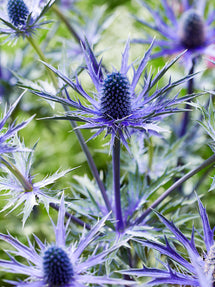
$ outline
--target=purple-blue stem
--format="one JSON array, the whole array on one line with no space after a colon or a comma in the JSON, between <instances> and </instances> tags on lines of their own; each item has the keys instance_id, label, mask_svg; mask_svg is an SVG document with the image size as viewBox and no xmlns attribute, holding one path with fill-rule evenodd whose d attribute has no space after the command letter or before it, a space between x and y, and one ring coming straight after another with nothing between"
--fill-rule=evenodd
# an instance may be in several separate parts
<instances>
[{"instance_id":1,"label":"purple-blue stem","mask_svg":"<svg viewBox=\"0 0 215 287\"><path fill-rule=\"evenodd\" d=\"M186 134L189 123L189 111L185 111L183 115L181 129L179 133L179 137L181 138L182 137ZM192 77L188 82L187 90L187 94L189 95L193 94L194 90L194 80ZM189 72L189 75L192 75L194 73L195 65L195 59L193 59L192 64L192 66ZM185 109L189 109L189 104L186 104L186 105Z\"/></svg>"},{"instance_id":2,"label":"purple-blue stem","mask_svg":"<svg viewBox=\"0 0 215 287\"><path fill-rule=\"evenodd\" d=\"M81 219L77 218L68 212L66 210L65 215L65 216L75 223L81 226L87 228L85 229L90 230L91 228L92 227L88 224L82 221ZM60 208L59 205L58 205L54 203L50 203L49 206L58 211L59 211Z\"/></svg>"},{"instance_id":3,"label":"purple-blue stem","mask_svg":"<svg viewBox=\"0 0 215 287\"><path fill-rule=\"evenodd\" d=\"M136 219L134 223L131 225L136 225L141 223L152 211L155 208L173 191L177 188L187 180L203 169L215 162L215 154L213 154L213 155L203 162L201 165L189 172L181 178L178 180L169 188L156 200L154 202L150 207L146 209L140 217Z\"/></svg>"},{"instance_id":4,"label":"purple-blue stem","mask_svg":"<svg viewBox=\"0 0 215 287\"><path fill-rule=\"evenodd\" d=\"M116 225L116 231L120 232L124 231L124 224L123 220L121 204L120 187L120 140L118 137L116 134L113 147L113 185L114 191L115 207Z\"/></svg>"},{"instance_id":5,"label":"purple-blue stem","mask_svg":"<svg viewBox=\"0 0 215 287\"><path fill-rule=\"evenodd\" d=\"M186 135L188 127L190 121L190 117L189 113L190 113L189 111L185 111L183 114L182 122L181 126L181 130L179 132L179 138L181 138ZM187 94L193 94L194 90L194 80L192 77L188 82L187 90ZM194 73L195 63L195 59L193 59L191 69L190 67L189 75L193 74ZM177 162L177 166L182 166L184 163L183 157L179 157ZM189 109L189 104L186 104L185 109ZM179 190L179 192L182 192L182 188L180 185Z\"/></svg>"}]
</instances>

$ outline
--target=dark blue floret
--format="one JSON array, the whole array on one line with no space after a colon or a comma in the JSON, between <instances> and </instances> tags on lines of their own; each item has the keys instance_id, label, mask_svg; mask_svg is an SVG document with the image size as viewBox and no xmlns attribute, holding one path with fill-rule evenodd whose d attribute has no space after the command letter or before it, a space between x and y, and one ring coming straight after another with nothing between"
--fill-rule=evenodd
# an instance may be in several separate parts
<instances>
[{"instance_id":1,"label":"dark blue floret","mask_svg":"<svg viewBox=\"0 0 215 287\"><path fill-rule=\"evenodd\" d=\"M118 72L113 72L107 76L103 83L102 95L101 100L101 110L104 117L108 119L121 119L127 116L131 113L131 109L130 90L129 92L130 85L128 80L127 77Z\"/></svg>"},{"instance_id":2,"label":"dark blue floret","mask_svg":"<svg viewBox=\"0 0 215 287\"><path fill-rule=\"evenodd\" d=\"M204 44L205 40L205 26L204 21L201 16L195 10L191 9L184 13L184 14L181 19L180 26L180 36L182 45L187 49L192 49L199 48Z\"/></svg>"},{"instance_id":3,"label":"dark blue floret","mask_svg":"<svg viewBox=\"0 0 215 287\"><path fill-rule=\"evenodd\" d=\"M70 260L67 254L62 248L55 246L50 246L44 253L43 260L43 264L44 278L46 283L50 285L47 286L56 287L61 287L65 285L63 284L68 284L72 279L74 274L72 265Z\"/></svg>"},{"instance_id":4,"label":"dark blue floret","mask_svg":"<svg viewBox=\"0 0 215 287\"><path fill-rule=\"evenodd\" d=\"M9 18L11 22L12 22L14 26L18 27L25 24L29 14L29 11L26 5L23 0L9 0L7 6Z\"/></svg>"}]
</instances>

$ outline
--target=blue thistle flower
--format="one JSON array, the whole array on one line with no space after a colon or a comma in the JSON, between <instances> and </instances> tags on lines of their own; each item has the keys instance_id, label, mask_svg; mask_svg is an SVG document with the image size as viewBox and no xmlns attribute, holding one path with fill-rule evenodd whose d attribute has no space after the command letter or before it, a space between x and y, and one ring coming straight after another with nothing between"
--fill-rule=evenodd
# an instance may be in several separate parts
<instances>
[{"instance_id":1,"label":"blue thistle flower","mask_svg":"<svg viewBox=\"0 0 215 287\"><path fill-rule=\"evenodd\" d=\"M214 56L214 52L212 45L215 41L215 31L212 26L215 14L214 9L210 6L208 14L206 16L206 1L190 1L194 4L190 4L187 0L180 2L183 12L178 18L171 4L166 0L161 1L163 7L157 11L156 11L143 1L140 2L150 13L153 17L154 23L135 17L137 21L162 35L163 39L155 41L155 45L161 50L155 53L152 57L155 58L163 56L173 55L188 48L187 52L184 56L184 63L187 69L189 70L192 64L193 58L203 54ZM151 42L151 36L148 34L147 40L141 39L134 39L133 42L145 44ZM166 21L167 18L169 22Z\"/></svg>"},{"instance_id":2,"label":"blue thistle flower","mask_svg":"<svg viewBox=\"0 0 215 287\"><path fill-rule=\"evenodd\" d=\"M204 21L201 15L197 11L193 9L190 9L183 13L183 14L180 20L179 25L179 35L181 44L187 49L195 49L204 45L205 41L205 26Z\"/></svg>"},{"instance_id":3,"label":"blue thistle flower","mask_svg":"<svg viewBox=\"0 0 215 287\"><path fill-rule=\"evenodd\" d=\"M153 79L151 74L146 74L142 88L136 90L139 80L150 58L152 44L141 61L136 71L133 66L128 64L129 50L129 40L127 43L124 51L122 55L121 67L119 71L115 70L107 73L103 69L101 61L97 62L96 58L87 41L83 42L83 50L87 66L86 68L92 80L97 91L96 96L90 96L84 89L79 81L78 76L76 76L76 82L71 80L59 71L46 63L43 63L47 66L54 72L67 84L81 96L91 104L85 107L80 101L72 100L66 90L67 98L63 99L55 95L51 95L45 91L39 91L30 87L33 93L52 101L55 101L76 109L76 111L70 111L62 117L54 117L58 119L76 120L86 123L78 128L97 129L97 131L92 138L98 135L105 130L107 134L111 134L111 146L113 146L115 136L119 136L123 144L128 148L127 140L135 130L136 131L153 133L158 135L164 129L157 127L157 122L164 117L175 112L181 111L175 105L181 103L189 97L176 98L177 96L172 99L168 98L169 91L174 87L187 81L193 74L183 78L176 82L169 81L167 85L161 88L157 88L155 92L150 94L151 90L163 76L166 72L177 60L180 56L165 65L157 74ZM127 74L131 66L133 67L133 75L132 80L128 78Z\"/></svg>"},{"instance_id":4,"label":"blue thistle flower","mask_svg":"<svg viewBox=\"0 0 215 287\"><path fill-rule=\"evenodd\" d=\"M51 286L62 286L71 282L74 274L73 268L70 260L68 255L67 254L61 247L55 246L54 245L49 247L44 251L43 258L43 264L44 278L46 283Z\"/></svg>"},{"instance_id":5,"label":"blue thistle flower","mask_svg":"<svg viewBox=\"0 0 215 287\"><path fill-rule=\"evenodd\" d=\"M57 226L52 222L55 234L55 242L51 244L41 242L41 241L38 237L34 235L34 238L38 247L37 249L28 238L28 246L24 245L20 241L9 234L9 235L0 234L0 239L6 242L13 247L13 251L6 251L9 256L9 260L0 260L1 272L14 273L25 275L27 276L26 281L7 281L14 286L39 287L51 286L49 287L82 287L91 285L94 286L100 286L113 285L117 286L122 285L134 285L135 281L129 281L118 278L113 278L104 274L98 276L92 272L93 267L97 265L101 265L106 262L108 256L113 252L125 244L128 239L123 239L118 241L118 237L111 247L107 247L107 244L103 245L102 251L99 251L99 246L96 240L104 225L108 217L108 215L101 220L97 222L87 234L84 232L79 242L67 244L67 240L69 221L66 225L64 224L65 214L64 198L62 195L58 217ZM84 255L84 252L90 244L94 246L92 254L88 252L87 259Z\"/></svg>"},{"instance_id":6,"label":"blue thistle flower","mask_svg":"<svg viewBox=\"0 0 215 287\"><path fill-rule=\"evenodd\" d=\"M116 119L121 119L130 115L131 111L130 87L130 85L128 80L126 76L118 72L114 72L112 73L107 75L102 84L101 103L101 113L103 114L104 118L118 120Z\"/></svg>"},{"instance_id":7,"label":"blue thistle flower","mask_svg":"<svg viewBox=\"0 0 215 287\"><path fill-rule=\"evenodd\" d=\"M0 34L7 35L8 37L5 41L16 39L21 36L24 38L27 37L31 37L35 32L35 30L39 29L43 25L49 22L45 21L38 23L44 15L45 13L51 6L54 2L54 0L45 1L42 8L41 7L40 1L26 0L8 0L7 5L0 8L0 21L4 24L0 29Z\"/></svg>"},{"instance_id":8,"label":"blue thistle flower","mask_svg":"<svg viewBox=\"0 0 215 287\"><path fill-rule=\"evenodd\" d=\"M9 0L7 4L7 6L9 18L14 25L14 26L18 27L25 24L27 20L28 14L29 16L29 11L26 5L23 0Z\"/></svg>"},{"instance_id":9,"label":"blue thistle flower","mask_svg":"<svg viewBox=\"0 0 215 287\"><path fill-rule=\"evenodd\" d=\"M144 246L157 250L161 254L166 255L168 258L177 263L176 269L173 269L173 264L167 264L161 261L160 262L164 267L165 269L148 268L128 270L121 272L124 274L135 275L139 277L144 276L154 278L146 285L151 286L156 286L162 284L185 286L213 287L215 283L215 243L213 238L214 236L214 229L211 229L206 211L198 197L199 213L201 218L203 229L203 236L200 235L204 242L206 251L199 252L195 242L195 231L194 226L190 240L177 228L173 222L171 222L161 214L156 212L159 219L174 236L174 240L180 243L186 251L183 255L181 251L178 251L175 245L169 242L169 240L165 237L164 244L158 242L148 240L146 241L137 239L137 241ZM203 244L201 244L201 249L203 248ZM185 256L186 252L189 258Z\"/></svg>"}]
</instances>

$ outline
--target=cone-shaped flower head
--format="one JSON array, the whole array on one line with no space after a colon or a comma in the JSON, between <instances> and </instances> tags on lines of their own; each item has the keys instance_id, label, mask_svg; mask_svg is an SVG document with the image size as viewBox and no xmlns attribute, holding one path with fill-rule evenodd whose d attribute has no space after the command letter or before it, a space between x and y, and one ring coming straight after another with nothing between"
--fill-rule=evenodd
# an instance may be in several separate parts
<instances>
[{"instance_id":1,"label":"cone-shaped flower head","mask_svg":"<svg viewBox=\"0 0 215 287\"><path fill-rule=\"evenodd\" d=\"M126 243L129 238L116 238L115 242L111 242L111 246L105 241L97 240L100 233L109 215L106 216L94 225L89 232L83 232L79 242L72 242L68 243L68 234L69 221L64 225L65 215L65 210L64 199L62 195L58 216L58 220L56 226L52 220L55 233L55 240L52 244L44 243L34 234L34 238L38 248L28 240L28 245L24 245L18 240L9 234L9 235L0 234L0 239L6 242L13 247L13 251L8 251L9 260L0 260L1 272L22 274L27 276L26 281L9 281L13 286L38 287L69 287L100 286L106 286L110 284L111 286L128 285L134 285L135 281L129 281L118 278L113 278L104 273L105 268L101 268L100 275L95 274L94 266L101 265L107 261L108 256L113 252L117 250ZM84 251L87 251L87 259L84 252Z\"/></svg>"},{"instance_id":2,"label":"cone-shaped flower head","mask_svg":"<svg viewBox=\"0 0 215 287\"><path fill-rule=\"evenodd\" d=\"M188 48L188 52L184 56L184 63L187 69L189 70L192 64L193 58L203 54L211 56L215 56L214 50L212 46L215 42L215 31L212 24L215 18L215 12L210 5L209 10L206 6L207 2L211 2L206 0L192 1L180 1L181 8L182 12L178 15L171 1L165 0L161 1L162 7L157 7L157 12L143 0L141 3L150 13L153 19L151 22L135 17L140 23L159 33L164 38L155 40L155 44L160 50L153 55L152 58L171 55L182 51ZM146 39L134 39L133 42L146 44L151 42L151 37L149 34Z\"/></svg>"},{"instance_id":3,"label":"cone-shaped flower head","mask_svg":"<svg viewBox=\"0 0 215 287\"><path fill-rule=\"evenodd\" d=\"M186 49L194 49L203 46L205 42L206 37L205 32L206 34L205 28L205 24L203 19L201 15L195 10L193 9L189 9L191 10L186 11L182 16L179 23L179 35L181 43Z\"/></svg>"},{"instance_id":4,"label":"cone-shaped flower head","mask_svg":"<svg viewBox=\"0 0 215 287\"><path fill-rule=\"evenodd\" d=\"M130 115L131 111L131 104L130 93L129 88L130 90L130 85L128 80L126 76L119 72L114 72L112 73L107 75L102 84L101 107L101 113L102 111L104 117L108 119L121 119Z\"/></svg>"},{"instance_id":5,"label":"cone-shaped flower head","mask_svg":"<svg viewBox=\"0 0 215 287\"><path fill-rule=\"evenodd\" d=\"M64 286L64 285L69 283L72 279L74 274L72 265L70 260L66 252L60 247L54 245L49 247L44 251L43 260L43 265L44 279L46 283L50 286Z\"/></svg>"},{"instance_id":6,"label":"cone-shaped flower head","mask_svg":"<svg viewBox=\"0 0 215 287\"><path fill-rule=\"evenodd\" d=\"M9 0L7 4L7 6L9 18L14 25L14 26L19 27L20 25L24 25L26 23L28 15L29 15L29 11L27 6L26 5L23 0Z\"/></svg>"},{"instance_id":7,"label":"cone-shaped flower head","mask_svg":"<svg viewBox=\"0 0 215 287\"><path fill-rule=\"evenodd\" d=\"M158 134L164 129L158 127L157 122L164 117L180 110L175 105L183 102L185 98L178 99L177 96L172 99L168 98L170 90L177 85L184 82L189 78L185 77L176 82L169 81L167 85L152 92L151 91L166 72L177 60L177 58L166 64L157 74L153 79L150 73L145 75L143 86L139 87L138 83L150 57L152 45L141 60L137 69L128 64L129 52L129 40L122 55L121 68L118 70L114 68L112 72L107 72L103 67L101 61L98 62L87 40L83 44L83 50L87 66L86 69L92 80L97 92L91 96L82 86L77 76L75 81L70 80L67 76L63 75L60 71L45 63L50 69L54 72L67 84L88 102L90 105L83 105L80 100L73 101L66 90L67 98L63 99L55 95L51 95L47 92L43 90L41 91L33 90L34 93L49 100L59 102L69 106L75 108L75 111L69 111L64 117L54 117L57 119L77 120L86 123L78 128L96 129L98 130L93 137L99 135L102 131L106 131L106 134L111 134L111 141L110 146L112 146L116 135L120 137L122 143L127 147L127 139L136 131ZM131 66L133 69L133 77L129 78L128 73Z\"/></svg>"},{"instance_id":8,"label":"cone-shaped flower head","mask_svg":"<svg viewBox=\"0 0 215 287\"><path fill-rule=\"evenodd\" d=\"M0 6L0 21L4 24L0 28L0 34L7 35L8 37L5 41L15 40L20 36L24 38L32 36L35 32L35 31L48 22L46 21L40 22L41 19L47 11L50 6L54 3L54 0L45 0L41 8L41 4L39 0L8 0L5 5Z\"/></svg>"}]
</instances>

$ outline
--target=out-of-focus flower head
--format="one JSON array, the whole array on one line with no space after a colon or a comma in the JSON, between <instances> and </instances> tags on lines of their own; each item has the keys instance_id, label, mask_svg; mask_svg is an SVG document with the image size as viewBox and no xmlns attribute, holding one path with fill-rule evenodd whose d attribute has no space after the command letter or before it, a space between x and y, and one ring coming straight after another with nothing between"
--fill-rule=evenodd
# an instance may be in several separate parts
<instances>
[{"instance_id":1,"label":"out-of-focus flower head","mask_svg":"<svg viewBox=\"0 0 215 287\"><path fill-rule=\"evenodd\" d=\"M9 160L2 158L1 161L1 168L5 175L0 176L0 190L4 192L0 195L2 195L6 198L8 202L1 211L2 212L9 209L12 211L17 208L21 205L24 204L22 211L23 217L23 225L24 225L32 210L34 206L42 202L46 209L48 213L49 207L50 202L57 203L60 201L55 197L53 196L54 192L52 190L52 196L47 187L52 184L58 179L66 175L70 170L60 171L62 172L57 172L52 175L46 177L40 181L35 182L34 178L31 174L32 170L33 158L33 154L35 147L31 151L26 151L24 144L18 138L14 138L14 143L19 148L20 152L12 155Z\"/></svg>"},{"instance_id":2,"label":"out-of-focus flower head","mask_svg":"<svg viewBox=\"0 0 215 287\"><path fill-rule=\"evenodd\" d=\"M203 230L203 236L197 231L201 239L200 249L195 242L195 228L193 228L191 239L188 239L176 226L173 222L171 222L161 214L156 213L159 219L174 236L175 237L170 240L179 242L180 246L183 246L187 253L177 250L177 245L172 243L165 236L165 244L155 241L147 240L149 241L137 240L137 241L144 246L157 250L161 254L165 255L173 262L166 263L158 259L165 269L159 269L145 267L142 269L129 270L122 272L131 275L135 275L139 277L144 276L153 278L154 279L144 286L159 286L163 284L185 286L191 286L210 287L214 286L215 280L215 266L214 262L215 254L214 229L211 229L206 211L198 197L199 213L201 218ZM203 242L205 246L205 250L203 252ZM177 263L174 269L174 262Z\"/></svg>"},{"instance_id":3,"label":"out-of-focus flower head","mask_svg":"<svg viewBox=\"0 0 215 287\"><path fill-rule=\"evenodd\" d=\"M84 105L79 101L74 101L68 94L66 99L54 95L50 95L45 91L40 92L32 89L32 92L49 100L58 102L76 109L75 111L70 111L58 119L77 120L86 123L78 128L94 129L98 130L92 137L92 139L104 131L112 136L110 146L113 146L115 136L119 137L124 145L128 148L127 140L134 131L147 132L158 135L164 130L156 124L162 118L180 110L176 105L185 101L187 97L178 98L178 94L173 98L168 97L169 92L176 86L186 81L190 76L185 77L175 82L169 80L168 84L161 88L157 88L153 93L149 93L156 85L170 67L177 61L178 57L168 63L153 77L150 71L143 79L143 86L137 89L139 80L150 58L152 45L141 60L137 69L135 70L134 65L128 64L129 52L129 40L127 43L124 51L122 55L121 68L117 71L114 67L112 72L107 72L103 66L102 61L98 62L87 41L83 42L83 50L85 57L86 65L86 69L97 91L91 95L83 88L77 76L75 81L70 79L58 70L47 64L46 65L54 72L69 86L87 101L90 105ZM131 67L133 68L133 75L130 81L127 74Z\"/></svg>"},{"instance_id":4,"label":"out-of-focus flower head","mask_svg":"<svg viewBox=\"0 0 215 287\"><path fill-rule=\"evenodd\" d=\"M14 286L39 287L51 286L66 287L81 287L88 286L88 284L93 284L93 286L120 285L132 285L136 282L111 277L100 271L100 275L96 274L94 266L103 264L113 252L127 242L125 240L117 242L117 240L110 245L105 242L96 243L96 240L103 227L108 216L97 222L87 234L84 232L78 243L67 243L69 232L68 233L69 220L66 225L64 223L65 211L64 201L62 196L57 224L56 226L52 221L55 234L55 242L51 244L41 242L39 238L35 236L34 237L38 247L37 249L28 239L29 246L22 244L21 242L10 235L0 234L0 239L10 244L16 250L7 252L9 254L10 260L0 260L0 266L6 273L14 273L26 275L27 277L25 281L7 281ZM88 250L87 258L85 258L84 252L90 244L93 245L92 252ZM18 261L18 257L26 260L26 264Z\"/></svg>"},{"instance_id":5,"label":"out-of-focus flower head","mask_svg":"<svg viewBox=\"0 0 215 287\"><path fill-rule=\"evenodd\" d=\"M55 3L57 5L61 8L65 9L69 9L69 10L73 8L76 1L77 3L77 0L56 0ZM46 1L47 0L40 0L39 3L40 7L43 7Z\"/></svg>"},{"instance_id":6,"label":"out-of-focus flower head","mask_svg":"<svg viewBox=\"0 0 215 287\"><path fill-rule=\"evenodd\" d=\"M0 34L8 36L6 40L7 41L11 40L16 39L21 36L24 38L32 36L37 29L41 28L41 26L48 23L47 21L40 22L41 19L54 2L54 0L50 0L45 2L42 8L40 6L40 0L9 0L5 1L1 8L0 13L0 19L1 23L0 30Z\"/></svg>"},{"instance_id":7,"label":"out-of-focus flower head","mask_svg":"<svg viewBox=\"0 0 215 287\"><path fill-rule=\"evenodd\" d=\"M59 0L61 1L57 1L59 2L59 6L63 8L64 9L71 9L73 7L75 2L77 1L75 0Z\"/></svg>"},{"instance_id":8,"label":"out-of-focus flower head","mask_svg":"<svg viewBox=\"0 0 215 287\"><path fill-rule=\"evenodd\" d=\"M212 24L215 18L215 13L213 8L209 5L209 10L207 15L205 15L207 10L206 7L206 0L190 1L194 4L190 4L188 0L181 1L180 6L183 10L179 17L175 14L173 3L166 0L162 0L162 8L156 11L152 8L144 1L140 1L143 6L151 13L154 23L151 23L140 18L135 18L141 23L163 36L163 39L157 39L154 44L161 50L153 55L153 58L164 56L172 55L187 49L187 53L184 56L184 65L189 69L192 64L192 60L196 57L203 54L215 56L214 50L211 45L215 42L215 30ZM140 43L150 43L151 39L149 34L147 40L141 39L134 39L133 42Z\"/></svg>"}]
</instances>

